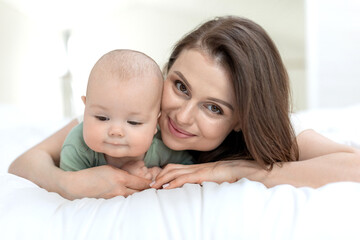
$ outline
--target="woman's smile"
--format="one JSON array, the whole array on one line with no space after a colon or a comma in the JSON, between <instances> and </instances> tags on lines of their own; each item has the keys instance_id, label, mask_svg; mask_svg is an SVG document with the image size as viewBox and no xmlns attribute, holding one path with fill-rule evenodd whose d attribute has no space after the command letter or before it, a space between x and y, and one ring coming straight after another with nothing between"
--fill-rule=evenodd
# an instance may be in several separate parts
<instances>
[{"instance_id":1,"label":"woman's smile","mask_svg":"<svg viewBox=\"0 0 360 240\"><path fill-rule=\"evenodd\" d=\"M168 118L168 126L169 130L175 137L182 138L187 138L195 136L197 136L184 130L178 127L174 121L169 117Z\"/></svg>"}]
</instances>

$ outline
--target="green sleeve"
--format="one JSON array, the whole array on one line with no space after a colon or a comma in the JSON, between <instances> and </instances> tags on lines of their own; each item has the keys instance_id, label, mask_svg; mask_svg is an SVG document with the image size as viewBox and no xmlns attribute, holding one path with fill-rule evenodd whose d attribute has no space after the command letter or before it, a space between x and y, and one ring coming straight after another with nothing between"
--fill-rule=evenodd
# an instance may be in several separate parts
<instances>
[{"instance_id":1,"label":"green sleeve","mask_svg":"<svg viewBox=\"0 0 360 240\"><path fill-rule=\"evenodd\" d=\"M83 169L89 168L90 167L86 162L88 161L84 161L86 158L86 156L82 156L81 152L77 151L76 147L72 145L64 145L61 152L60 161L60 168L66 171L77 171Z\"/></svg>"},{"instance_id":2,"label":"green sleeve","mask_svg":"<svg viewBox=\"0 0 360 240\"><path fill-rule=\"evenodd\" d=\"M169 150L171 151L169 157L168 163L172 163L188 165L194 164L194 160L192 156L186 151L179 151Z\"/></svg>"},{"instance_id":3,"label":"green sleeve","mask_svg":"<svg viewBox=\"0 0 360 240\"><path fill-rule=\"evenodd\" d=\"M159 139L160 134L157 134L154 138L152 143L144 158L145 165L148 167L153 167L155 166L162 167L169 163L173 163L180 164L189 165L194 163L194 160L192 156L186 151L175 151L169 148L164 144L160 138Z\"/></svg>"},{"instance_id":4,"label":"green sleeve","mask_svg":"<svg viewBox=\"0 0 360 240\"><path fill-rule=\"evenodd\" d=\"M82 123L77 126L71 130L64 142L60 156L60 168L66 171L76 171L88 168L93 167L92 164L91 157L93 151L89 148L88 148L83 139L83 125Z\"/></svg>"}]
</instances>

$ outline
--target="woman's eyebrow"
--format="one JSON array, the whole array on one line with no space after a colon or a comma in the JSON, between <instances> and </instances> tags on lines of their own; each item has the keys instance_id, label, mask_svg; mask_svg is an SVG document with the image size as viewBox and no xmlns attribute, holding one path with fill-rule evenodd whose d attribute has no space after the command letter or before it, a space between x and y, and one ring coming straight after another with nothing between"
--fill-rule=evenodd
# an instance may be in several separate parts
<instances>
[{"instance_id":1,"label":"woman's eyebrow","mask_svg":"<svg viewBox=\"0 0 360 240\"><path fill-rule=\"evenodd\" d=\"M225 101L215 98L210 97L209 99L208 97L209 100L217 102L222 104L226 106L231 110L234 111L234 110L233 106L229 103Z\"/></svg>"},{"instance_id":2,"label":"woman's eyebrow","mask_svg":"<svg viewBox=\"0 0 360 240\"><path fill-rule=\"evenodd\" d=\"M222 104L226 106L231 110L234 111L234 110L233 106L229 103L225 101L215 98L210 97L209 99L208 97L209 100L217 102ZM174 73L176 73L182 81L184 81L187 86L189 89L190 90L191 90L191 86L185 77L182 73L178 71L174 71Z\"/></svg>"},{"instance_id":3,"label":"woman's eyebrow","mask_svg":"<svg viewBox=\"0 0 360 240\"><path fill-rule=\"evenodd\" d=\"M191 86L185 77L182 73L178 71L174 71L174 73L175 73L180 77L182 81L184 81L187 86L189 89L190 90L191 90Z\"/></svg>"}]
</instances>

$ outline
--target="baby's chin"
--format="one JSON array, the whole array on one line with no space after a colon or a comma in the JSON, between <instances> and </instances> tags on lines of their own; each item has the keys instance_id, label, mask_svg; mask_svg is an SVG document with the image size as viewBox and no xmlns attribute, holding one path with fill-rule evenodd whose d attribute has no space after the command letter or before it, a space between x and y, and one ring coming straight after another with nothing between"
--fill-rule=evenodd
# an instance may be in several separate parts
<instances>
[{"instance_id":1,"label":"baby's chin","mask_svg":"<svg viewBox=\"0 0 360 240\"><path fill-rule=\"evenodd\" d=\"M129 160L143 160L144 157L146 152L128 152L110 151L103 151L102 153L106 156L114 158L129 158Z\"/></svg>"}]
</instances>

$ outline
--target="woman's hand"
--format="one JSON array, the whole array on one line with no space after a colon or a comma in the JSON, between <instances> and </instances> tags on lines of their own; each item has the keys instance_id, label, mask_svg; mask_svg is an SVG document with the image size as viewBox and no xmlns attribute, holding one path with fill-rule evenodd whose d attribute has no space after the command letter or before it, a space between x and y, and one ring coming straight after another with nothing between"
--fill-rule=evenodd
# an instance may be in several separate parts
<instances>
[{"instance_id":1,"label":"woman's hand","mask_svg":"<svg viewBox=\"0 0 360 240\"><path fill-rule=\"evenodd\" d=\"M230 160L228 161L222 161L191 165L169 164L163 169L157 177L155 182L151 183L151 187L158 189L162 187L168 189L180 187L187 183L195 183L200 184L205 181L221 183L224 182L235 182L240 179L245 177L252 180L265 175L267 170L262 169L255 161L239 160Z\"/></svg>"},{"instance_id":2,"label":"woman's hand","mask_svg":"<svg viewBox=\"0 0 360 240\"><path fill-rule=\"evenodd\" d=\"M125 196L125 197L148 188L151 180L132 175L125 171L108 165L101 166L73 172L63 172L62 177L59 181L59 183L61 190L59 193L64 197L70 199L74 199L86 197L103 198L111 198L117 196Z\"/></svg>"}]
</instances>

